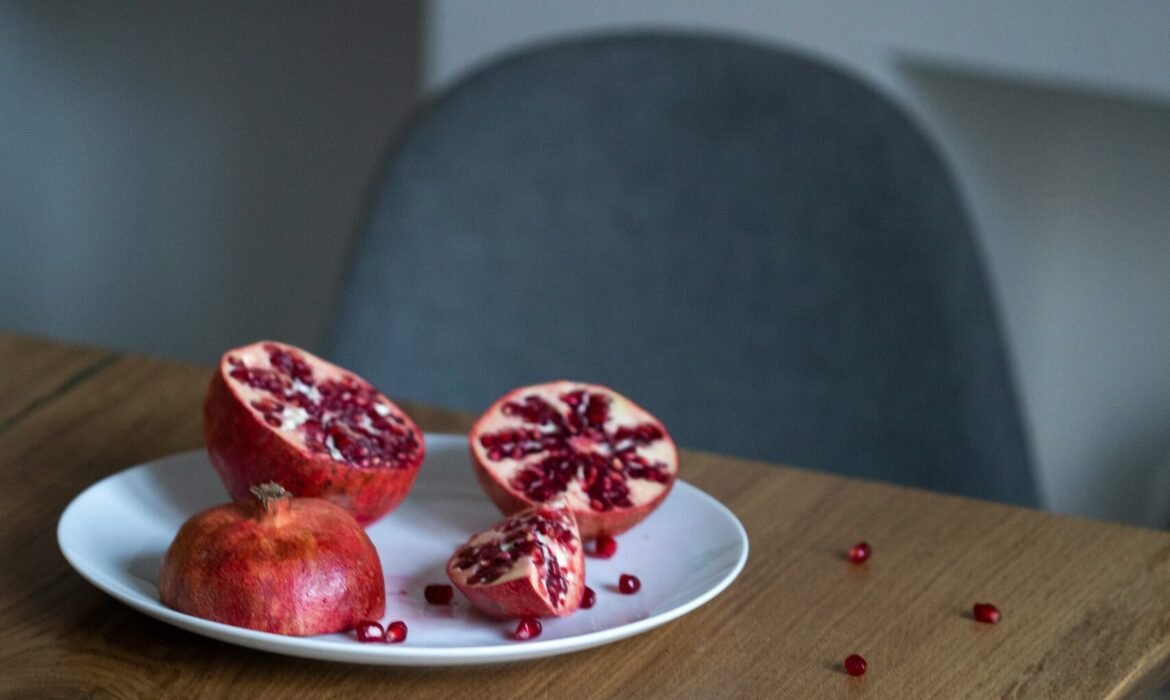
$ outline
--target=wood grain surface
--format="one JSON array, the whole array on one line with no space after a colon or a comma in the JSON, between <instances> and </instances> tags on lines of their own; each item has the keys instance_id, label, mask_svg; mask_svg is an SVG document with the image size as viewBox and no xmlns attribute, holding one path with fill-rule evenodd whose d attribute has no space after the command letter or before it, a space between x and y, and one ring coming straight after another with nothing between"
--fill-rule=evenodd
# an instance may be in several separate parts
<instances>
[{"instance_id":1,"label":"wood grain surface","mask_svg":"<svg viewBox=\"0 0 1170 700\"><path fill-rule=\"evenodd\" d=\"M705 606L659 629L600 648L531 662L450 669L396 669L310 661L245 649L185 632L131 610L88 584L68 566L56 546L55 525L66 504L89 484L129 466L201 445L199 409L210 369L0 334L0 697L7 698L249 697L254 698L474 697L853 698L1136 698L1166 681L1170 643L1170 533L1089 521L695 452L684 452L682 477L715 496L737 514L749 533L752 554L742 575L729 589ZM406 405L428 431L465 431L471 417L439 409ZM992 601L1004 612L1000 625L977 624L970 615L973 602ZM856 679L845 675L840 662L854 651L869 659L869 673ZM874 555L865 566L847 563L844 553L863 538L873 545Z\"/></svg>"}]
</instances>

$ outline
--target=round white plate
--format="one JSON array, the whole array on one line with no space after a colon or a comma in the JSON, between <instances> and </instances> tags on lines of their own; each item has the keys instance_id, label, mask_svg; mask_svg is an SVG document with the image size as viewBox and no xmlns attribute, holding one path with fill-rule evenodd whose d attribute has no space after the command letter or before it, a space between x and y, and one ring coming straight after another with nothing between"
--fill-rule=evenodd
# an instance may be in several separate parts
<instances>
[{"instance_id":1,"label":"round white plate","mask_svg":"<svg viewBox=\"0 0 1170 700\"><path fill-rule=\"evenodd\" d=\"M387 612L382 622L403 619L409 628L407 641L399 644L359 643L350 633L298 638L254 631L192 617L161 605L156 582L161 558L183 521L200 510L227 501L226 493L203 451L181 454L127 469L88 488L67 507L58 524L58 544L69 563L94 585L132 607L174 625L222 641L288 655L355 663L427 666L503 662L547 656L601 645L649 630L697 608L727 587L743 568L749 551L745 530L733 514L713 497L680 480L662 506L638 527L618 537L619 551L611 560L586 558L586 581L597 592L597 605L564 618L544 620L544 633L535 640L516 642L510 636L516 622L490 619L475 612L457 592L453 606L430 606L422 599L425 584L448 583L444 570L446 560L470 535L497 522L502 516L480 489L471 469L465 436L427 434L427 457L412 492L400 507L367 530L381 557L386 579ZM621 572L639 576L643 588L635 595L621 595L615 588Z\"/></svg>"}]
</instances>

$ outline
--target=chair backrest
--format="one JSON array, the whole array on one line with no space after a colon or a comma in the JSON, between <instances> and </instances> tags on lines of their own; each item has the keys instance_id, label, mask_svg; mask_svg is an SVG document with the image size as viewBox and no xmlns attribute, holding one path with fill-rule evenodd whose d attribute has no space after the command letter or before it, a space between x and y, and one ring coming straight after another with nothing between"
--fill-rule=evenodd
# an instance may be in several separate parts
<instances>
[{"instance_id":1,"label":"chair backrest","mask_svg":"<svg viewBox=\"0 0 1170 700\"><path fill-rule=\"evenodd\" d=\"M1036 502L1028 451L982 262L948 170L915 125L883 96L844 72L782 50L729 39L668 34L623 34L538 47L506 58L465 79L423 108L390 153L376 182L341 294L332 347L333 358L367 376L391 395L478 411L513 386L564 378L608 384L659 415L682 445L1018 503Z\"/></svg>"}]
</instances>

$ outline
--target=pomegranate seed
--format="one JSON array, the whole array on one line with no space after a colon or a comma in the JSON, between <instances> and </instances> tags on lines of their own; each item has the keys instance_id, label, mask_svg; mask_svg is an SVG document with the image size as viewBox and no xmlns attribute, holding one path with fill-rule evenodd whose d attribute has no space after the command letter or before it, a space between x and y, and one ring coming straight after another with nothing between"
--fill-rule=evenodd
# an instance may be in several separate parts
<instances>
[{"instance_id":1,"label":"pomegranate seed","mask_svg":"<svg viewBox=\"0 0 1170 700\"><path fill-rule=\"evenodd\" d=\"M424 592L425 599L429 604L438 605L446 605L452 602L454 595L452 586L443 584L430 584L425 587Z\"/></svg>"},{"instance_id":2,"label":"pomegranate seed","mask_svg":"<svg viewBox=\"0 0 1170 700\"><path fill-rule=\"evenodd\" d=\"M408 629L404 621L393 621L387 626L384 639L387 643L398 643L403 642L406 638Z\"/></svg>"},{"instance_id":3,"label":"pomegranate seed","mask_svg":"<svg viewBox=\"0 0 1170 700\"><path fill-rule=\"evenodd\" d=\"M531 639L540 635L542 631L542 624L538 619L531 617L521 618L513 634L513 638L521 641Z\"/></svg>"},{"instance_id":4,"label":"pomegranate seed","mask_svg":"<svg viewBox=\"0 0 1170 700\"><path fill-rule=\"evenodd\" d=\"M997 624L1001 618L1001 613L995 606L989 603L976 603L973 608L973 615L975 620L979 622L991 624Z\"/></svg>"},{"instance_id":5,"label":"pomegranate seed","mask_svg":"<svg viewBox=\"0 0 1170 700\"><path fill-rule=\"evenodd\" d=\"M847 673L851 676L859 676L866 673L868 665L866 660L860 655L856 654L852 654L844 660L844 667Z\"/></svg>"},{"instance_id":6,"label":"pomegranate seed","mask_svg":"<svg viewBox=\"0 0 1170 700\"><path fill-rule=\"evenodd\" d=\"M870 558L872 551L870 545L866 542L861 542L851 547L848 553L849 560L854 563L863 563Z\"/></svg>"},{"instance_id":7,"label":"pomegranate seed","mask_svg":"<svg viewBox=\"0 0 1170 700\"><path fill-rule=\"evenodd\" d=\"M615 539L608 535L603 534L597 536L595 540L595 546L593 554L595 557L607 559L612 557L617 552L617 543Z\"/></svg>"},{"instance_id":8,"label":"pomegranate seed","mask_svg":"<svg viewBox=\"0 0 1170 700\"><path fill-rule=\"evenodd\" d=\"M596 604L596 593L591 587L585 586L580 607L584 609L590 609Z\"/></svg>"},{"instance_id":9,"label":"pomegranate seed","mask_svg":"<svg viewBox=\"0 0 1170 700\"><path fill-rule=\"evenodd\" d=\"M384 631L381 623L374 621L366 620L358 623L355 627L355 633L358 641L363 643L374 642L380 642L384 640Z\"/></svg>"},{"instance_id":10,"label":"pomegranate seed","mask_svg":"<svg viewBox=\"0 0 1170 700\"><path fill-rule=\"evenodd\" d=\"M636 576L622 573L620 577L619 582L619 589L622 594L633 594L638 592L641 587L641 582Z\"/></svg>"}]
</instances>

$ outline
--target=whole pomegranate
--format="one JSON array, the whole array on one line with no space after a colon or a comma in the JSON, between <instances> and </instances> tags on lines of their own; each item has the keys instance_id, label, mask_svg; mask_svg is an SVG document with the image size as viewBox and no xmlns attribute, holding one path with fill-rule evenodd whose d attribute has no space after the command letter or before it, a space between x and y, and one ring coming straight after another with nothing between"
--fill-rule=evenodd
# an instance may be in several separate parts
<instances>
[{"instance_id":1,"label":"whole pomegranate","mask_svg":"<svg viewBox=\"0 0 1170 700\"><path fill-rule=\"evenodd\" d=\"M234 500L247 501L251 485L275 480L296 496L326 498L352 513L364 525L394 509L406 496L423 461L425 448L421 431L401 409L361 378L293 346L267 341L227 351L213 377L204 403L203 428L211 461Z\"/></svg>"},{"instance_id":2,"label":"whole pomegranate","mask_svg":"<svg viewBox=\"0 0 1170 700\"><path fill-rule=\"evenodd\" d=\"M162 602L169 607L197 617L246 628L285 635L304 636L349 630L362 620L381 618L385 609L385 589L380 559L364 530L348 512L326 500L294 497L272 482L253 488L253 502L221 505L196 514L184 523L163 557L158 588Z\"/></svg>"},{"instance_id":3,"label":"whole pomegranate","mask_svg":"<svg viewBox=\"0 0 1170 700\"><path fill-rule=\"evenodd\" d=\"M474 535L451 556L446 567L447 575L477 609L490 615L503 618L565 616L576 610L581 602L585 578L583 549L575 518L562 501L539 505L512 515L488 530Z\"/></svg>"},{"instance_id":4,"label":"whole pomegranate","mask_svg":"<svg viewBox=\"0 0 1170 700\"><path fill-rule=\"evenodd\" d=\"M497 401L478 419L469 436L475 472L490 498L507 514L556 498L564 498L575 515L582 538L619 534L639 523L666 498L678 473L677 448L662 424L654 416L616 392L603 386L565 381L560 381L515 389Z\"/></svg>"}]
</instances>

